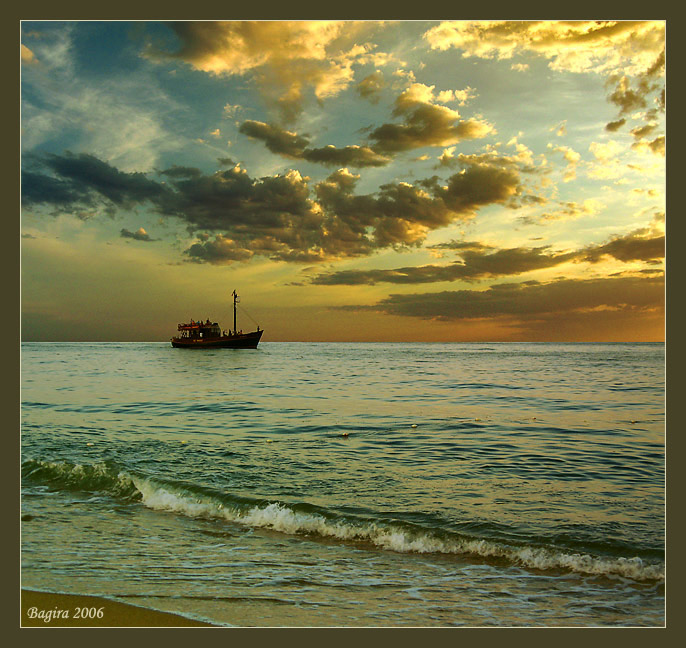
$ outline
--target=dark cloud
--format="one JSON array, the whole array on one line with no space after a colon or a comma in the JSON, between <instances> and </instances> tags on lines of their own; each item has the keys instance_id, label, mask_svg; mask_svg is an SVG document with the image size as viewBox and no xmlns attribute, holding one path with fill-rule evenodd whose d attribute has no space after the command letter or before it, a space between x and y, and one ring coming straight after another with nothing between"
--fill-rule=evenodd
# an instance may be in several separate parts
<instances>
[{"instance_id":1,"label":"dark cloud","mask_svg":"<svg viewBox=\"0 0 686 648\"><path fill-rule=\"evenodd\" d=\"M159 210L164 214L176 216L187 222L193 231L205 230L231 232L231 238L248 241L262 236L271 236L284 241L291 241L295 238L316 237L322 223L322 218L315 205L309 198L309 188L306 181L295 170L286 174L255 179L250 177L240 166L208 175L201 174L190 177L174 179L171 183L174 190L173 195L158 204Z\"/></svg>"},{"instance_id":2,"label":"dark cloud","mask_svg":"<svg viewBox=\"0 0 686 648\"><path fill-rule=\"evenodd\" d=\"M393 294L372 306L350 306L342 308L350 310L370 310L396 315L444 321L490 318L512 318L523 320L540 318L549 319L562 319L575 312L587 312L591 310L615 310L633 313L649 311L661 311L664 307L664 279L660 277L618 277L581 280L563 279L547 283L532 282L499 284L484 290L465 290L450 292L402 294Z\"/></svg>"},{"instance_id":3,"label":"dark cloud","mask_svg":"<svg viewBox=\"0 0 686 648\"><path fill-rule=\"evenodd\" d=\"M489 131L482 122L474 119L459 121L440 106L426 106L416 109L403 124L384 124L371 132L369 138L374 141L373 149L383 154L392 154L429 146L448 146L464 140L477 139L485 136Z\"/></svg>"},{"instance_id":4,"label":"dark cloud","mask_svg":"<svg viewBox=\"0 0 686 648\"><path fill-rule=\"evenodd\" d=\"M23 200L76 212L76 204L92 204L112 215L116 209L130 209L145 206L164 217L174 217L186 224L189 232L221 234L221 238L210 243L208 239L198 241L186 253L193 259L211 262L238 260L257 254L288 261L311 262L370 254L379 248L417 246L423 243L428 232L456 221L471 219L482 206L510 201L520 192L518 172L511 164L500 168L491 160L487 163L465 157L463 170L449 178L445 184L435 177L412 184L401 182L384 184L374 193L358 195L355 191L359 177L342 168L312 188L297 171L261 178L252 178L238 165L207 174L194 167L174 166L157 172L165 181L158 182L141 173L125 173L91 155L45 156L26 175ZM272 146L291 147L273 131Z\"/></svg>"},{"instance_id":5,"label":"dark cloud","mask_svg":"<svg viewBox=\"0 0 686 648\"><path fill-rule=\"evenodd\" d=\"M644 230L638 230L639 234L632 233L622 237L615 238L605 244L586 248L580 252L580 260L596 263L608 256L623 262L642 261L649 261L663 259L665 255L665 234L645 237L641 235Z\"/></svg>"},{"instance_id":6,"label":"dark cloud","mask_svg":"<svg viewBox=\"0 0 686 648\"><path fill-rule=\"evenodd\" d=\"M452 176L448 180L446 189L441 188L439 194L451 210L463 214L474 213L478 208L491 204L503 203L520 192L520 177L516 170L488 164L468 164L463 171Z\"/></svg>"},{"instance_id":7,"label":"dark cloud","mask_svg":"<svg viewBox=\"0 0 686 648\"><path fill-rule=\"evenodd\" d=\"M607 99L619 108L619 119L606 125L606 130L614 131L621 127L626 121L624 116L634 111L646 109L643 115L644 120L654 127L650 122L655 120L659 111L665 111L665 92L663 82L663 77L665 66L665 50L663 49L651 65L632 79L627 76L611 76L608 80L606 85L611 91ZM649 110L650 102L656 107Z\"/></svg>"},{"instance_id":8,"label":"dark cloud","mask_svg":"<svg viewBox=\"0 0 686 648\"><path fill-rule=\"evenodd\" d=\"M622 126L626 124L626 118L622 118L615 121L610 122L606 125L605 129L610 132L615 132L619 130Z\"/></svg>"},{"instance_id":9,"label":"dark cloud","mask_svg":"<svg viewBox=\"0 0 686 648\"><path fill-rule=\"evenodd\" d=\"M371 131L368 138L374 142L372 149L383 154L392 154L429 146L449 146L464 140L481 138L493 132L492 125L476 119L461 120L457 112L445 106L434 103L430 88L417 83L397 97L394 115L403 118L402 123L386 123Z\"/></svg>"},{"instance_id":10,"label":"dark cloud","mask_svg":"<svg viewBox=\"0 0 686 648\"><path fill-rule=\"evenodd\" d=\"M351 270L319 275L310 280L313 284L327 285L344 284L348 285L375 284L381 282L399 284L413 284L461 280L472 281L480 279L521 274L527 272L556 266L576 258L574 253L552 254L547 252L548 247L530 248L517 248L503 249L490 253L482 252L487 246L475 249L473 244L467 244L461 249L458 243L451 248L460 250L461 261L445 265L430 265L382 270L373 270L359 271Z\"/></svg>"},{"instance_id":11,"label":"dark cloud","mask_svg":"<svg viewBox=\"0 0 686 648\"><path fill-rule=\"evenodd\" d=\"M442 250L440 249L457 250L472 250L483 251L492 249L494 247L477 241L458 241L452 240L450 241L441 243L430 246L427 247L430 249L435 249Z\"/></svg>"},{"instance_id":12,"label":"dark cloud","mask_svg":"<svg viewBox=\"0 0 686 648\"><path fill-rule=\"evenodd\" d=\"M300 158L309 142L307 138L299 136L296 134L274 126L261 122L251 120L247 120L239 126L239 132L252 138L258 139L264 142L268 149L274 153L293 158Z\"/></svg>"},{"instance_id":13,"label":"dark cloud","mask_svg":"<svg viewBox=\"0 0 686 648\"><path fill-rule=\"evenodd\" d=\"M380 97L381 90L385 87L384 77L381 71L378 70L363 79L356 87L360 96L367 99L373 103L377 103Z\"/></svg>"},{"instance_id":14,"label":"dark cloud","mask_svg":"<svg viewBox=\"0 0 686 648\"><path fill-rule=\"evenodd\" d=\"M117 206L128 207L147 200L157 200L165 193L164 187L158 183L148 179L145 174L137 172L131 173L123 172L94 156L83 153L76 155L68 152L63 156L48 154L44 160L45 166L65 180L70 181L82 191L94 191Z\"/></svg>"},{"instance_id":15,"label":"dark cloud","mask_svg":"<svg viewBox=\"0 0 686 648\"><path fill-rule=\"evenodd\" d=\"M316 184L315 191L319 204L328 212L336 215L341 224L348 228L350 234L357 235L372 227L374 240L377 246L420 243L428 231L445 226L457 220L466 220L472 218L478 209L486 205L503 202L515 194L519 187L519 177L515 171L488 165L469 165L466 169L448 179L445 186L436 177L411 185L403 182L381 185L376 195L358 195L353 192L358 178L346 170L335 171L326 181Z\"/></svg>"},{"instance_id":16,"label":"dark cloud","mask_svg":"<svg viewBox=\"0 0 686 648\"><path fill-rule=\"evenodd\" d=\"M240 125L239 131L249 137L263 141L271 152L293 159L300 159L329 166L348 167L356 168L385 166L390 162L390 158L381 155L367 147L353 145L340 148L330 145L319 148L309 148L309 139L273 125L251 120L247 120Z\"/></svg>"},{"instance_id":17,"label":"dark cloud","mask_svg":"<svg viewBox=\"0 0 686 648\"><path fill-rule=\"evenodd\" d=\"M434 178L413 185L401 182L382 185L374 194L357 194L355 190L359 177L346 169L340 169L315 185L312 199L306 181L296 172L254 181L239 167L207 176L173 179L172 184L176 191L174 206L165 206L166 213L174 213L189 223L195 231L221 231L225 238L213 243L201 242L188 253L199 260L217 261L224 252L226 260L234 260L238 248L286 261L313 262L328 259L369 255L376 250L388 247L418 246L423 242L428 232L456 221L472 218L480 207L511 199L519 191L519 177L514 169L500 169L493 165L471 164L443 185ZM226 237L233 242L227 248Z\"/></svg>"},{"instance_id":18,"label":"dark cloud","mask_svg":"<svg viewBox=\"0 0 686 648\"><path fill-rule=\"evenodd\" d=\"M214 240L203 240L190 246L185 252L192 260L199 262L205 262L219 264L229 263L235 261L246 261L253 257L253 252L239 245L234 241L221 235L217 235Z\"/></svg>"},{"instance_id":19,"label":"dark cloud","mask_svg":"<svg viewBox=\"0 0 686 648\"><path fill-rule=\"evenodd\" d=\"M22 204L28 207L43 204L49 204L57 208L67 208L76 204L92 204L92 199L89 188L82 186L70 179L60 179L38 173L23 170L21 178L21 186Z\"/></svg>"},{"instance_id":20,"label":"dark cloud","mask_svg":"<svg viewBox=\"0 0 686 648\"><path fill-rule=\"evenodd\" d=\"M557 266L567 262L586 262L594 264L609 258L627 263L636 261L655 262L665 258L665 236L648 228L641 228L624 236L616 237L604 244L586 247L575 251L552 253L547 246L532 248L517 247L493 251L489 246L476 242L452 242L436 245L430 249L451 249L458 252L460 260L446 265L429 265L389 269L351 270L318 274L309 281L318 285L372 285L380 283L401 284L415 284L462 280L469 281L516 275Z\"/></svg>"},{"instance_id":21,"label":"dark cloud","mask_svg":"<svg viewBox=\"0 0 686 648\"><path fill-rule=\"evenodd\" d=\"M657 57L652 65L648 68L644 74L644 78L659 78L663 73L665 69L666 57L666 53L664 48Z\"/></svg>"},{"instance_id":22,"label":"dark cloud","mask_svg":"<svg viewBox=\"0 0 686 648\"><path fill-rule=\"evenodd\" d=\"M368 147L352 145L341 148L330 145L325 147L304 149L302 156L304 160L322 164L329 166L341 166L357 168L386 166L391 161L389 157L379 154Z\"/></svg>"},{"instance_id":23,"label":"dark cloud","mask_svg":"<svg viewBox=\"0 0 686 648\"><path fill-rule=\"evenodd\" d=\"M624 76L615 82L615 86L608 99L620 108L620 115L624 115L647 106L645 94L638 89L631 87L631 83L628 77Z\"/></svg>"},{"instance_id":24,"label":"dark cloud","mask_svg":"<svg viewBox=\"0 0 686 648\"><path fill-rule=\"evenodd\" d=\"M359 178L346 170L340 170L330 175L326 180L317 184L315 190L317 201L328 214L335 214L336 219L327 224L333 236L350 251L356 250L360 253L370 253L374 248L392 245L416 245L422 242L428 230L449 223L455 216L447 208L442 200L433 197L418 187L402 183L382 185L377 194L358 195L353 192Z\"/></svg>"},{"instance_id":25,"label":"dark cloud","mask_svg":"<svg viewBox=\"0 0 686 648\"><path fill-rule=\"evenodd\" d=\"M636 139L640 140L645 138L651 134L657 129L657 125L653 123L639 127L635 128L630 131L632 136Z\"/></svg>"},{"instance_id":26,"label":"dark cloud","mask_svg":"<svg viewBox=\"0 0 686 648\"><path fill-rule=\"evenodd\" d=\"M309 199L309 188L305 180L295 171L283 175L254 179L238 166L208 175L193 167L176 166L160 171L166 182L157 182L140 173L124 173L91 155L48 156L34 163L55 176L31 172L25 173L25 184L22 188L25 205L38 203L73 212L77 204L97 204L129 209L146 205L162 216L179 218L193 232L205 230L221 232L247 253L231 253L227 256L244 258L246 254L253 254L252 244L259 250L271 249L269 241L276 241L281 247L281 255L286 257L320 248L323 216L315 203ZM206 260L219 258L219 252L228 250L227 245L220 245L204 254L199 247L193 247L190 256ZM209 249L210 244L206 241L199 244Z\"/></svg>"},{"instance_id":27,"label":"dark cloud","mask_svg":"<svg viewBox=\"0 0 686 648\"><path fill-rule=\"evenodd\" d=\"M237 167L210 176L176 178L171 182L175 190L173 203L162 205L164 212L184 219L194 231L219 231L233 242L229 249L223 239L217 244L202 243L191 249L190 255L209 262L218 259L222 251L227 251L227 259L234 259L236 246L254 253L290 261L319 261L329 258L367 255L380 248L421 244L429 230L446 225L461 215L447 207L443 198L433 196L420 187L403 183L382 185L376 194L355 194L358 177L346 170L339 170L315 186L313 200L306 181L297 172L254 180Z\"/></svg>"},{"instance_id":28,"label":"dark cloud","mask_svg":"<svg viewBox=\"0 0 686 648\"><path fill-rule=\"evenodd\" d=\"M174 165L171 168L161 171L161 175L172 178L196 178L201 176L202 172L198 168ZM225 161L230 163L230 159ZM221 163L224 160L220 160Z\"/></svg>"},{"instance_id":29,"label":"dark cloud","mask_svg":"<svg viewBox=\"0 0 686 648\"><path fill-rule=\"evenodd\" d=\"M77 211L81 209L90 209L98 207L111 216L115 207L130 208L147 201L158 204L169 191L164 185L148 179L144 173L125 173L92 155L84 154L76 155L68 152L63 156L49 154L42 157L34 156L28 161L34 170L22 172L22 201L24 205L47 205L59 210ZM45 169L49 174L37 172ZM90 215L81 215L84 219Z\"/></svg>"}]
</instances>

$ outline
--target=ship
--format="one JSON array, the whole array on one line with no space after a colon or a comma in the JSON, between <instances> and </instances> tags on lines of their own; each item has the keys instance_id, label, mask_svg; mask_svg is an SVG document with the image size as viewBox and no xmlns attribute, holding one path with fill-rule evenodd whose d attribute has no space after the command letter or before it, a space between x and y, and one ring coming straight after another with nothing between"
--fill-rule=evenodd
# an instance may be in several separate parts
<instances>
[{"instance_id":1,"label":"ship","mask_svg":"<svg viewBox=\"0 0 686 648\"><path fill-rule=\"evenodd\" d=\"M263 333L258 324L255 331L245 333L237 329L236 307L240 299L235 289L232 293L233 299L233 330L226 331L221 328L217 322L211 322L209 318L205 321L195 321L191 319L189 323L182 323L178 324L179 335L170 339L172 346L176 348L206 349L213 348L256 349Z\"/></svg>"}]
</instances>

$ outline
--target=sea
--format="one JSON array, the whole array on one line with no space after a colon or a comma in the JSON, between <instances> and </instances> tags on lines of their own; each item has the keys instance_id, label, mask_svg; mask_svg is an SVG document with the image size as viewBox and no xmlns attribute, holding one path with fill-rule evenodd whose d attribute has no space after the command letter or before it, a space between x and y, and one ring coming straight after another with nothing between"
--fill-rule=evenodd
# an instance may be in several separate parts
<instances>
[{"instance_id":1,"label":"sea","mask_svg":"<svg viewBox=\"0 0 686 648\"><path fill-rule=\"evenodd\" d=\"M656 627L665 626L665 349L662 343L291 343L266 341L254 350L184 350L165 343L22 343L21 348L21 587L43 591L95 595L227 626L278 627Z\"/></svg>"}]
</instances>

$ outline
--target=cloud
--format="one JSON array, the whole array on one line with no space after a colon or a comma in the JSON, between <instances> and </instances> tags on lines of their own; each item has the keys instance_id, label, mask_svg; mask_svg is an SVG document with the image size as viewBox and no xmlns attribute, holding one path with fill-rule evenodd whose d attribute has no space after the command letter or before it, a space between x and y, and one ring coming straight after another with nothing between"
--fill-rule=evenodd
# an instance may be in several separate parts
<instances>
[{"instance_id":1,"label":"cloud","mask_svg":"<svg viewBox=\"0 0 686 648\"><path fill-rule=\"evenodd\" d=\"M491 246L476 242L454 242L444 243L433 247L457 252L461 260L445 265L429 265L389 269L349 270L315 275L309 282L318 285L374 285L379 283L400 284L413 284L452 281L472 281L517 275L558 266L570 262L578 263L585 262L596 264L609 258L626 263L637 261L646 262L657 262L665 257L665 240L657 218L650 227L641 228L622 236L615 237L606 243L565 252L551 252L549 246L531 248L519 247L494 250Z\"/></svg>"},{"instance_id":2,"label":"cloud","mask_svg":"<svg viewBox=\"0 0 686 648\"><path fill-rule=\"evenodd\" d=\"M424 36L432 49L444 50L455 48L461 51L463 57L476 57L486 59L508 59L521 54L537 55L548 59L550 69L579 73L592 72L608 77L609 101L619 107L621 116L646 107L651 99L664 110L664 87L659 95L665 62L665 21L447 21L427 31ZM616 120L608 130L616 130L619 124Z\"/></svg>"},{"instance_id":3,"label":"cloud","mask_svg":"<svg viewBox=\"0 0 686 648\"><path fill-rule=\"evenodd\" d=\"M342 148L338 148L332 145L328 145L320 148L308 148L303 151L302 159L313 162L331 166L360 168L367 167L380 167L385 166L391 162L390 158L380 154L365 146L351 145Z\"/></svg>"},{"instance_id":4,"label":"cloud","mask_svg":"<svg viewBox=\"0 0 686 648\"><path fill-rule=\"evenodd\" d=\"M594 199L587 199L581 204L571 201L565 201L558 203L560 206L552 211L546 211L539 214L530 214L519 219L524 223L531 225L541 225L555 221L568 221L577 219L586 216L592 216L597 214L602 210L604 206L601 202Z\"/></svg>"},{"instance_id":5,"label":"cloud","mask_svg":"<svg viewBox=\"0 0 686 648\"><path fill-rule=\"evenodd\" d=\"M130 238L135 240L147 242L152 242L158 239L152 239L143 227L140 227L137 231L133 232L129 231L128 229L122 228L120 232L120 236L124 238Z\"/></svg>"},{"instance_id":6,"label":"cloud","mask_svg":"<svg viewBox=\"0 0 686 648\"><path fill-rule=\"evenodd\" d=\"M282 175L253 178L238 165L207 174L196 168L176 165L158 172L165 182L157 181L140 172L126 173L92 155L67 153L61 156L53 154L28 158L33 167L24 171L23 204L70 212L87 208L112 215L119 209L147 208L163 216L177 218L193 233L211 232L222 236L211 243L206 238L193 244L187 255L197 260L214 262L246 258L250 253L287 261L318 261L368 255L378 249L421 245L430 231L473 218L480 208L493 204L515 205L522 195L517 163L492 156L457 156L463 169L442 183L434 177L412 183L396 182L382 184L375 193L357 194L356 187L359 177L343 167L310 188L309 180L293 169ZM302 141L292 134L266 129L264 135L274 149L304 155ZM264 128L265 124L253 123L254 128ZM230 164L231 160L219 160L223 164Z\"/></svg>"},{"instance_id":7,"label":"cloud","mask_svg":"<svg viewBox=\"0 0 686 648\"><path fill-rule=\"evenodd\" d=\"M249 137L263 141L269 150L275 153L294 158L301 158L304 150L309 142L307 138L297 135L297 134L266 123L252 120L247 120L242 123L239 128L239 132Z\"/></svg>"},{"instance_id":8,"label":"cloud","mask_svg":"<svg viewBox=\"0 0 686 648\"><path fill-rule=\"evenodd\" d=\"M327 213L336 215L336 221L330 224L335 227L335 236L341 241L347 241L354 249L361 245L370 251L375 247L398 245L417 245L422 242L429 230L446 225L456 217L441 198L436 198L420 187L403 183L381 185L378 194L355 194L354 189L360 177L350 173L346 168L333 173L325 180L316 185L315 190L318 202ZM371 231L371 239L366 235Z\"/></svg>"},{"instance_id":9,"label":"cloud","mask_svg":"<svg viewBox=\"0 0 686 648\"><path fill-rule=\"evenodd\" d=\"M647 124L641 127L637 127L631 130L631 134L635 139L640 140L653 133L656 129L657 125L653 123Z\"/></svg>"},{"instance_id":10,"label":"cloud","mask_svg":"<svg viewBox=\"0 0 686 648\"><path fill-rule=\"evenodd\" d=\"M606 163L615 159L622 149L621 145L617 142L613 140L609 140L603 143L593 142L589 145L589 150L599 162Z\"/></svg>"},{"instance_id":11,"label":"cloud","mask_svg":"<svg viewBox=\"0 0 686 648\"><path fill-rule=\"evenodd\" d=\"M665 157L666 152L665 145L665 136L661 135L651 141L645 140L641 140L632 144L632 149L638 150L644 152L648 152Z\"/></svg>"},{"instance_id":12,"label":"cloud","mask_svg":"<svg viewBox=\"0 0 686 648\"><path fill-rule=\"evenodd\" d=\"M360 96L367 99L373 103L377 103L379 100L381 91L386 85L384 80L383 73L379 70L377 70L366 77L360 82L357 84L356 88Z\"/></svg>"},{"instance_id":13,"label":"cloud","mask_svg":"<svg viewBox=\"0 0 686 648\"><path fill-rule=\"evenodd\" d=\"M386 123L371 131L368 138L373 142L372 149L383 154L392 154L429 146L450 146L466 140L483 138L495 132L493 126L483 120L475 119L461 120L458 112L436 102L433 92L434 87L418 83L414 83L397 97L393 115L403 118L402 123Z\"/></svg>"},{"instance_id":14,"label":"cloud","mask_svg":"<svg viewBox=\"0 0 686 648\"><path fill-rule=\"evenodd\" d=\"M477 94L474 88L468 86L462 90L452 90L440 91L437 95L437 100L441 103L447 103L455 100L460 106L464 106L471 100L475 98Z\"/></svg>"},{"instance_id":15,"label":"cloud","mask_svg":"<svg viewBox=\"0 0 686 648\"><path fill-rule=\"evenodd\" d=\"M451 321L490 318L509 318L530 327L534 322L564 322L565 318L584 313L594 312L603 318L610 311L620 311L635 317L642 313L661 313L664 308L664 278L659 276L577 279L561 279L546 283L532 281L521 283L509 283L493 285L484 290L466 290L431 293L393 294L371 306L344 306L346 310L369 310L394 315L444 321Z\"/></svg>"},{"instance_id":16,"label":"cloud","mask_svg":"<svg viewBox=\"0 0 686 648\"><path fill-rule=\"evenodd\" d=\"M119 207L127 208L148 200L159 200L166 192L165 186L148 179L143 173L136 172L130 173L124 172L92 155L83 153L78 155L68 152L64 155L47 154L40 158L29 158L29 162L42 165L58 176L58 178L30 172L24 174L22 186L22 197L25 204L51 203L65 207L74 203L82 203L93 205L97 196Z\"/></svg>"},{"instance_id":17,"label":"cloud","mask_svg":"<svg viewBox=\"0 0 686 648\"><path fill-rule=\"evenodd\" d=\"M44 204L48 204L58 209L67 208L78 203L89 205L93 204L89 189L85 187L81 187L76 183L29 171L23 169L21 177L21 197L23 206L30 207Z\"/></svg>"},{"instance_id":18,"label":"cloud","mask_svg":"<svg viewBox=\"0 0 686 648\"><path fill-rule=\"evenodd\" d=\"M459 49L464 57L476 57L488 59L511 59L515 54L530 53L537 54L550 60L550 68L574 72L589 72L608 73L621 70L631 73L651 69L664 46L665 23L660 21L447 21L427 31L424 36L432 49L446 50L452 48Z\"/></svg>"},{"instance_id":19,"label":"cloud","mask_svg":"<svg viewBox=\"0 0 686 648\"><path fill-rule=\"evenodd\" d=\"M663 45L660 51L656 53L654 60L648 61L651 63L647 68L636 70L633 79L625 74L617 74L610 76L607 82L612 91L608 99L620 108L620 115L627 114L634 110L646 107L650 95L663 88L661 80L664 73L665 63L665 51Z\"/></svg>"},{"instance_id":20,"label":"cloud","mask_svg":"<svg viewBox=\"0 0 686 648\"><path fill-rule=\"evenodd\" d=\"M615 121L610 122L606 125L605 129L609 132L615 132L619 130L623 126L627 123L625 118L622 118Z\"/></svg>"},{"instance_id":21,"label":"cloud","mask_svg":"<svg viewBox=\"0 0 686 648\"><path fill-rule=\"evenodd\" d=\"M347 169L340 169L315 185L311 196L306 181L294 170L283 176L253 180L239 167L207 176L173 180L177 195L173 212L197 230L222 230L232 243L228 249L223 238L212 244L212 250L200 251L211 244L201 242L188 253L199 259L216 261L226 249L233 260L237 244L255 253L286 261L313 262L329 259L370 255L375 250L391 247L419 246L429 232L456 221L470 219L480 207L509 199L518 191L518 176L514 171L488 166L473 165L441 185L433 178L413 185L402 182L383 184L374 194L359 194L355 191L359 178Z\"/></svg>"},{"instance_id":22,"label":"cloud","mask_svg":"<svg viewBox=\"0 0 686 648\"><path fill-rule=\"evenodd\" d=\"M38 60L33 52L27 47L23 44L20 44L20 59L23 64L27 64L29 65L38 63Z\"/></svg>"},{"instance_id":23,"label":"cloud","mask_svg":"<svg viewBox=\"0 0 686 648\"><path fill-rule=\"evenodd\" d=\"M614 140L608 140L604 142L592 142L589 146L589 151L594 155L594 161L588 164L588 176L592 178L601 179L610 179L620 177L624 171L623 166L619 161L618 157L624 148L619 143Z\"/></svg>"},{"instance_id":24,"label":"cloud","mask_svg":"<svg viewBox=\"0 0 686 648\"><path fill-rule=\"evenodd\" d=\"M463 167L462 171L451 176L445 185L436 188L436 194L442 198L450 210L462 215L474 215L479 208L492 204L503 204L514 198L521 193L521 182L518 170L511 160L489 156L471 156L461 155L457 157Z\"/></svg>"},{"instance_id":25,"label":"cloud","mask_svg":"<svg viewBox=\"0 0 686 648\"><path fill-rule=\"evenodd\" d=\"M619 108L618 120L607 125L605 129L616 130L615 125L624 123L623 117L641 109L651 108L640 115L647 123L654 120L658 112L665 110L665 91L663 79L665 64L665 53L664 46L649 67L636 73L634 78L621 74L610 75L606 85L611 91L607 99Z\"/></svg>"},{"instance_id":26,"label":"cloud","mask_svg":"<svg viewBox=\"0 0 686 648\"><path fill-rule=\"evenodd\" d=\"M125 170L148 170L156 164L160 152L184 148L184 139L177 131L173 135L165 128L165 121L156 108L163 103L170 114L180 107L160 86L158 80L144 66L125 70L112 65L105 77L81 73L76 53L80 45L76 40L77 27L72 23L55 23L55 28L48 31L30 47L41 64L26 66L22 72L22 150L44 150L52 146L56 138L72 136L72 146L87 150Z\"/></svg>"},{"instance_id":27,"label":"cloud","mask_svg":"<svg viewBox=\"0 0 686 648\"><path fill-rule=\"evenodd\" d=\"M555 134L559 137L565 136L567 133L567 120L563 120L560 124L550 129L552 131L556 131Z\"/></svg>"},{"instance_id":28,"label":"cloud","mask_svg":"<svg viewBox=\"0 0 686 648\"><path fill-rule=\"evenodd\" d=\"M228 118L233 118L237 113L243 109L240 105L225 104L223 108L223 115Z\"/></svg>"},{"instance_id":29,"label":"cloud","mask_svg":"<svg viewBox=\"0 0 686 648\"><path fill-rule=\"evenodd\" d=\"M628 114L636 110L646 107L647 101L644 93L637 90L632 89L630 85L630 81L625 75L617 81L613 91L608 97L610 102L616 104L620 109L620 116Z\"/></svg>"},{"instance_id":30,"label":"cloud","mask_svg":"<svg viewBox=\"0 0 686 648\"><path fill-rule=\"evenodd\" d=\"M241 74L269 63L280 64L287 62L307 60L325 61L327 57L327 48L338 36L344 26L343 22L329 21L295 22L291 21L238 21L216 22L210 21L188 22L179 21L170 24L170 28L175 32L182 46L176 53L162 51L149 44L145 54L150 58L166 60L175 59L184 61L199 70L216 74Z\"/></svg>"},{"instance_id":31,"label":"cloud","mask_svg":"<svg viewBox=\"0 0 686 648\"><path fill-rule=\"evenodd\" d=\"M300 159L329 166L348 167L360 168L385 166L390 162L390 158L381 155L366 147L352 145L341 148L330 145L319 148L309 148L309 139L276 126L252 120L247 120L240 125L239 130L244 135L263 141L271 152L293 159Z\"/></svg>"},{"instance_id":32,"label":"cloud","mask_svg":"<svg viewBox=\"0 0 686 648\"><path fill-rule=\"evenodd\" d=\"M233 240L220 234L212 240L204 240L193 244L184 252L193 260L199 262L206 262L218 264L223 264L230 263L234 261L246 261L253 257L254 253L250 250L238 244Z\"/></svg>"},{"instance_id":33,"label":"cloud","mask_svg":"<svg viewBox=\"0 0 686 648\"><path fill-rule=\"evenodd\" d=\"M554 146L548 143L548 147L554 152L558 152L562 154L567 163L567 166L563 176L563 182L569 182L576 179L576 171L578 163L581 159L581 155L576 151L570 147L566 146Z\"/></svg>"},{"instance_id":34,"label":"cloud","mask_svg":"<svg viewBox=\"0 0 686 648\"><path fill-rule=\"evenodd\" d=\"M607 243L595 246L589 246L580 251L580 260L597 263L605 257L610 257L623 262L642 261L646 262L663 260L665 256L665 235L660 230L658 216L651 227L638 229L626 235L614 237Z\"/></svg>"},{"instance_id":35,"label":"cloud","mask_svg":"<svg viewBox=\"0 0 686 648\"><path fill-rule=\"evenodd\" d=\"M63 156L49 155L33 159L36 167L50 173L24 172L24 204L39 205L70 211L84 205L128 209L146 205L160 215L177 218L193 232L218 232L222 236L211 243L206 238L197 242L188 253L192 258L214 262L221 258L232 260L252 254L260 254L287 261L312 261L369 254L379 248L396 245L415 245L422 241L428 230L445 224L458 216L447 208L441 198L432 197L424 189L403 183L383 185L377 195L354 195L354 186L358 178L346 170L336 172L314 187L315 201L307 181L296 171L255 179L238 165L208 175L193 167L173 166L159 173L167 180L159 183L139 173L125 173L93 156L67 154Z\"/></svg>"},{"instance_id":36,"label":"cloud","mask_svg":"<svg viewBox=\"0 0 686 648\"><path fill-rule=\"evenodd\" d=\"M311 283L319 285L359 285L364 284L373 285L379 283L406 284L429 283L462 280L466 281L518 274L555 266L575 258L573 254L556 254L547 252L547 246L537 248L510 248L488 253L481 250L465 249L459 253L463 260L447 265L432 265L405 267L388 270L350 270L318 275L312 279Z\"/></svg>"},{"instance_id":37,"label":"cloud","mask_svg":"<svg viewBox=\"0 0 686 648\"><path fill-rule=\"evenodd\" d=\"M632 129L630 132L636 141L632 145L632 149L643 152L647 151L657 155L665 156L665 136L661 135L651 140L647 137L653 134L658 127L656 123L646 123L645 125Z\"/></svg>"},{"instance_id":38,"label":"cloud","mask_svg":"<svg viewBox=\"0 0 686 648\"><path fill-rule=\"evenodd\" d=\"M289 157L323 164L361 168L386 166L391 160L389 156L406 151L429 146L448 146L464 140L482 138L494 132L493 126L484 121L476 119L461 120L458 112L438 103L439 99L464 103L475 94L471 87L461 91L444 91L434 97L434 87L414 82L397 97L393 114L404 119L403 123L386 123L372 130L368 136L371 146L347 146L341 149L331 145L319 148L309 148L309 139L277 126L248 119L239 126L240 132L252 138L262 140L272 152Z\"/></svg>"},{"instance_id":39,"label":"cloud","mask_svg":"<svg viewBox=\"0 0 686 648\"><path fill-rule=\"evenodd\" d=\"M531 151L524 145L518 142L515 136L508 142L508 146L514 146L516 150L515 155L503 155L493 150L477 154L455 154L456 147L452 146L444 149L438 160L437 168L461 168L466 169L474 167L506 169L514 173L537 173L539 170L535 165Z\"/></svg>"},{"instance_id":40,"label":"cloud","mask_svg":"<svg viewBox=\"0 0 686 648\"><path fill-rule=\"evenodd\" d=\"M310 88L317 99L321 100L337 95L354 81L352 65L369 59L371 46L357 44L355 40L366 32L378 27L378 23L329 21L272 21L184 22L169 23L179 40L180 46L176 52L164 51L150 44L144 54L152 61L180 60L199 70L215 75L238 76L251 75L256 81L266 101L278 110L285 121L292 122L302 110L305 91Z\"/></svg>"}]
</instances>

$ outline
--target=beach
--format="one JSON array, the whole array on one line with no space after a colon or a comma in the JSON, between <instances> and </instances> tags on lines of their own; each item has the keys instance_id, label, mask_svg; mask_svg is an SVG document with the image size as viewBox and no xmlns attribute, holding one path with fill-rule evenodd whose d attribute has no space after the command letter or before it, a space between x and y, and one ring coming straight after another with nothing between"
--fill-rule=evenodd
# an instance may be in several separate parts
<instances>
[{"instance_id":1,"label":"beach","mask_svg":"<svg viewBox=\"0 0 686 648\"><path fill-rule=\"evenodd\" d=\"M182 616L122 603L99 597L45 592L21 589L21 627L214 627L210 624ZM92 609L96 612L94 618L89 618ZM102 616L97 612L101 610Z\"/></svg>"}]
</instances>

